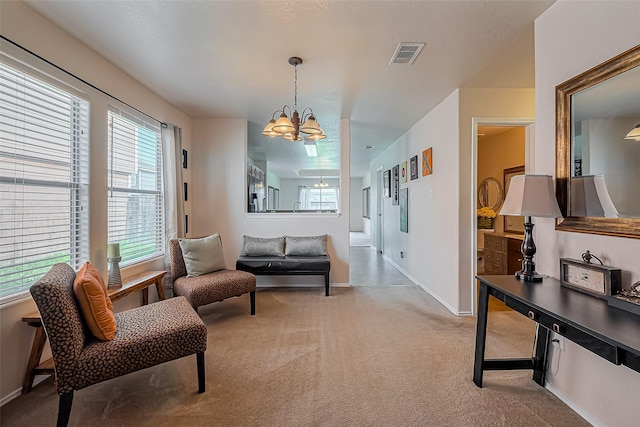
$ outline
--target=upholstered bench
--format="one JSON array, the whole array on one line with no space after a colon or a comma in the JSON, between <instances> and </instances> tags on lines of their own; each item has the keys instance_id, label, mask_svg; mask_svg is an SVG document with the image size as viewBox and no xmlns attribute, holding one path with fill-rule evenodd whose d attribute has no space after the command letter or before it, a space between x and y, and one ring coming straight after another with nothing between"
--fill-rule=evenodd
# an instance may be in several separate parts
<instances>
[{"instance_id":1,"label":"upholstered bench","mask_svg":"<svg viewBox=\"0 0 640 427\"><path fill-rule=\"evenodd\" d=\"M259 238L244 236L244 243L241 255L236 262L236 270L244 271L257 275L319 275L324 277L326 297L330 295L330 260L327 250L327 235L320 236L302 237L287 236L272 238Z\"/></svg>"}]
</instances>

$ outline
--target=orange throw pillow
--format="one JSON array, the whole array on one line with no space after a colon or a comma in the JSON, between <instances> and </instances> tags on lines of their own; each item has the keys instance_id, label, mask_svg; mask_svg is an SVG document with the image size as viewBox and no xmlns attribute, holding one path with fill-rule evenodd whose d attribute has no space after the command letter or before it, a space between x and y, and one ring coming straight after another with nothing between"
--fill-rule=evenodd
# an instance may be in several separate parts
<instances>
[{"instance_id":1,"label":"orange throw pillow","mask_svg":"<svg viewBox=\"0 0 640 427\"><path fill-rule=\"evenodd\" d=\"M107 341L115 339L116 331L116 323L113 311L112 302L108 296L105 284L102 276L95 266L88 262L86 262L77 273L74 283L73 289L85 322L93 335L98 339Z\"/></svg>"}]
</instances>

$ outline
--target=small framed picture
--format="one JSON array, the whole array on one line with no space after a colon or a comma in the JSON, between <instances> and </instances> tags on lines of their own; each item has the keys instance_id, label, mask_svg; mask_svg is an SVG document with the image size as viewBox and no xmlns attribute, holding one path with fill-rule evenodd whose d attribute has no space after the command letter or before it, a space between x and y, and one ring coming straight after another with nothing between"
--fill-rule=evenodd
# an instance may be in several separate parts
<instances>
[{"instance_id":1,"label":"small framed picture","mask_svg":"<svg viewBox=\"0 0 640 427\"><path fill-rule=\"evenodd\" d=\"M407 166L407 162L405 160L400 166L400 183L405 183L407 182L408 174Z\"/></svg>"},{"instance_id":2,"label":"small framed picture","mask_svg":"<svg viewBox=\"0 0 640 427\"><path fill-rule=\"evenodd\" d=\"M398 205L399 203L399 165L397 165L392 168L392 191L391 189L392 197L392 205Z\"/></svg>"},{"instance_id":3,"label":"small framed picture","mask_svg":"<svg viewBox=\"0 0 640 427\"><path fill-rule=\"evenodd\" d=\"M184 201L188 201L188 183L186 182L183 183L184 189Z\"/></svg>"},{"instance_id":4,"label":"small framed picture","mask_svg":"<svg viewBox=\"0 0 640 427\"><path fill-rule=\"evenodd\" d=\"M188 153L186 149L183 149L182 152L182 167L185 169L189 168L188 167Z\"/></svg>"},{"instance_id":5,"label":"small framed picture","mask_svg":"<svg viewBox=\"0 0 640 427\"><path fill-rule=\"evenodd\" d=\"M411 180L413 180L418 179L419 175L418 174L418 156L416 155L410 158L410 174Z\"/></svg>"}]
</instances>

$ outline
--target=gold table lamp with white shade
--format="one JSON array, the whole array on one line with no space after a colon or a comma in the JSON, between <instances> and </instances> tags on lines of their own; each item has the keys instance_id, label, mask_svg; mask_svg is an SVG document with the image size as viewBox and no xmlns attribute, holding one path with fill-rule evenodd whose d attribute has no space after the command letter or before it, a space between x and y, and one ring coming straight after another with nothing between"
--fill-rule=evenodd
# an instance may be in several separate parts
<instances>
[{"instance_id":1,"label":"gold table lamp with white shade","mask_svg":"<svg viewBox=\"0 0 640 427\"><path fill-rule=\"evenodd\" d=\"M532 232L534 224L530 221L532 217L538 217L557 218L562 216L555 195L552 176L546 175L518 175L511 178L508 192L500 212L501 215L514 216L525 216L525 234L521 249L523 257L521 270L514 274L517 278L526 282L535 282L542 281L543 277L536 272L533 258L536 252L536 248L533 238Z\"/></svg>"}]
</instances>

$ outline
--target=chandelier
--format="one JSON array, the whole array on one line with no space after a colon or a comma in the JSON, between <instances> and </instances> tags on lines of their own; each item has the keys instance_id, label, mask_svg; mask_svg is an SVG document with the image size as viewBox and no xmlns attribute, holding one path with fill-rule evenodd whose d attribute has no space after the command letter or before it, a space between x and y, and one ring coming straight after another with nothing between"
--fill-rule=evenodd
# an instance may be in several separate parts
<instances>
[{"instance_id":1,"label":"chandelier","mask_svg":"<svg viewBox=\"0 0 640 427\"><path fill-rule=\"evenodd\" d=\"M322 180L322 178L321 177L320 181L316 181L314 184L314 187L318 187L323 188L330 186L329 185L327 182Z\"/></svg>"},{"instance_id":2,"label":"chandelier","mask_svg":"<svg viewBox=\"0 0 640 427\"><path fill-rule=\"evenodd\" d=\"M640 141L640 124L638 124L632 129L628 132L624 139L629 140L631 140Z\"/></svg>"},{"instance_id":3,"label":"chandelier","mask_svg":"<svg viewBox=\"0 0 640 427\"><path fill-rule=\"evenodd\" d=\"M286 105L281 109L274 112L271 119L262 132L264 136L274 137L278 136L291 141L302 141L301 133L307 134L306 140L316 141L327 137L324 131L320 128L312 109L308 107L303 110L301 115L298 112L297 97L297 66L303 63L302 58L296 57L291 57L287 62L295 68L294 100L293 109ZM279 117L276 121L275 116L280 113ZM287 109L291 118L287 116Z\"/></svg>"}]
</instances>

